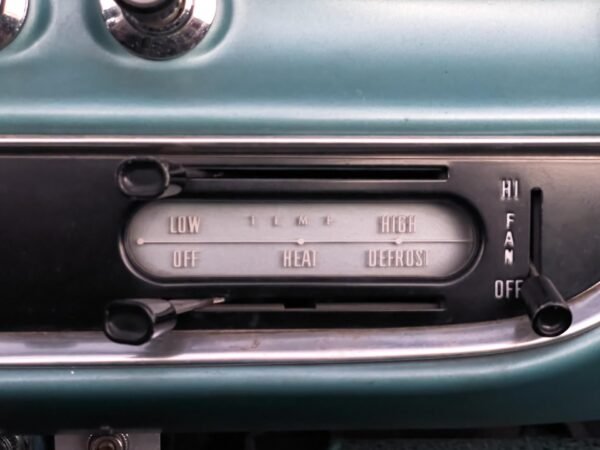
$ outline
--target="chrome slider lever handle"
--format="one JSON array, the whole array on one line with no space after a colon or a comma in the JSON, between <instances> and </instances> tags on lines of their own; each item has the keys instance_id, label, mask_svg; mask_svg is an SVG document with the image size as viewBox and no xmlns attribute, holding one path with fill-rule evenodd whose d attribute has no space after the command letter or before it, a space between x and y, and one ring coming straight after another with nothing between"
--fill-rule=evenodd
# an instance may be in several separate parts
<instances>
[{"instance_id":1,"label":"chrome slider lever handle","mask_svg":"<svg viewBox=\"0 0 600 450\"><path fill-rule=\"evenodd\" d=\"M104 333L112 341L123 344L134 345L142 345L172 330L176 325L178 316L193 311L224 302L224 298L217 298L182 300L146 299L124 299L111 302L105 310L104 325Z\"/></svg>"}]
</instances>

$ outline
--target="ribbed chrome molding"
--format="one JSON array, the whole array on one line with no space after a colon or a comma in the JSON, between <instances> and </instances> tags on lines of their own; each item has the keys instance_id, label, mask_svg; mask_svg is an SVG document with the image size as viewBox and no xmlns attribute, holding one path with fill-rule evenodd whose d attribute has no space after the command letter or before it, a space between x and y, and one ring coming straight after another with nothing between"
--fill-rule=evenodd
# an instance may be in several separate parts
<instances>
[{"instance_id":1,"label":"ribbed chrome molding","mask_svg":"<svg viewBox=\"0 0 600 450\"><path fill-rule=\"evenodd\" d=\"M543 146L550 147L570 145L577 146L600 146L600 136L307 136L172 136L158 135L154 136L122 135L72 135L0 135L0 148L14 146L43 147L105 146L134 147L142 145L147 146L212 146L243 145L247 146L264 145L313 145L336 146L344 145L353 146L436 146L447 147L496 146L503 147L517 145L521 147Z\"/></svg>"},{"instance_id":2,"label":"ribbed chrome molding","mask_svg":"<svg viewBox=\"0 0 600 450\"><path fill-rule=\"evenodd\" d=\"M600 323L600 285L596 285L570 301L575 322L566 333L556 338L541 338L534 334L526 317L484 323L417 328L354 330L236 331L179 331L168 334L139 348L111 343L100 332L30 333L0 333L0 367L138 365L227 364L258 364L323 363L393 361L437 359L478 356L526 350L564 341L596 328Z\"/></svg>"}]
</instances>

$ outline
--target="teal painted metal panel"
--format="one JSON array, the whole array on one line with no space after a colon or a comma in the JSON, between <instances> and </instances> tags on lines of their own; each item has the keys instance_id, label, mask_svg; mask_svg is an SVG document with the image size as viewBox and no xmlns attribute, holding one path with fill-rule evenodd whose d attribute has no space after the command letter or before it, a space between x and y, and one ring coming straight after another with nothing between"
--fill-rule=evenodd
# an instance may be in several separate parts
<instances>
[{"instance_id":1,"label":"teal painted metal panel","mask_svg":"<svg viewBox=\"0 0 600 450\"><path fill-rule=\"evenodd\" d=\"M100 19L97 0L33 0L32 14L20 38L0 55L0 133L50 133L285 134L597 134L600 130L600 5L597 0L305 0L288 1L256 0L223 0L210 37L186 57L168 62L143 61L129 54L110 38Z\"/></svg>"}]
</instances>

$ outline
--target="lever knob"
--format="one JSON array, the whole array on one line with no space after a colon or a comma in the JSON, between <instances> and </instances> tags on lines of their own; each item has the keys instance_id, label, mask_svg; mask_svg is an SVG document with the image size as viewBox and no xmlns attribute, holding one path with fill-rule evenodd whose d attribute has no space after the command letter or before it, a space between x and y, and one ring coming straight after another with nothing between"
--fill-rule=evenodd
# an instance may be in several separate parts
<instances>
[{"instance_id":1,"label":"lever knob","mask_svg":"<svg viewBox=\"0 0 600 450\"><path fill-rule=\"evenodd\" d=\"M562 334L569 328L572 322L572 314L569 306L550 279L535 272L523 283L521 290L521 296L525 304L534 331L539 335L545 337L554 337Z\"/></svg>"},{"instance_id":2,"label":"lever knob","mask_svg":"<svg viewBox=\"0 0 600 450\"><path fill-rule=\"evenodd\" d=\"M140 299L131 299L117 300L110 303L105 311L104 328L105 335L111 340L118 343L132 345L142 345L172 330L176 325L178 316L182 314L206 307L215 304L224 302L224 298L210 298L212 299L188 300Z\"/></svg>"},{"instance_id":3,"label":"lever knob","mask_svg":"<svg viewBox=\"0 0 600 450\"><path fill-rule=\"evenodd\" d=\"M176 313L174 307L167 301L160 299L128 299L113 301L105 311L104 331L108 338L117 343L136 345L141 345L173 329L176 324Z\"/></svg>"}]
</instances>

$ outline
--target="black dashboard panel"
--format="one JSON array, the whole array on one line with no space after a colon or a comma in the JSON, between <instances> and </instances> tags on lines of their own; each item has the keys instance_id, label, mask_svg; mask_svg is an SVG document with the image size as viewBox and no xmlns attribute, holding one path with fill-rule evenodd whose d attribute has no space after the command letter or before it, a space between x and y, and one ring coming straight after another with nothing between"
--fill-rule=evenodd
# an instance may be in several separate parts
<instances>
[{"instance_id":1,"label":"black dashboard panel","mask_svg":"<svg viewBox=\"0 0 600 450\"><path fill-rule=\"evenodd\" d=\"M599 216L595 194L599 161L593 157L547 158L542 155L512 157L496 156L478 157L458 154L412 157L354 153L350 156L296 155L274 156L253 146L252 156L206 149L201 156L140 146L128 155L84 154L73 148L63 155L59 151L2 156L0 193L5 216L5 250L0 254L4 269L0 276L5 291L3 328L14 331L35 329L58 330L92 330L101 328L103 308L113 300L127 298L157 298L180 299L224 296L227 304L196 313L180 322L184 328L243 328L352 327L454 324L494 320L524 314L520 291L534 261L567 300L598 282L594 262L600 253L600 244L594 236ZM122 247L123 230L132 213L144 205L176 199L235 202L338 201L359 206L365 201L401 201L406 198L428 204L449 200L460 209L467 210L477 226L477 252L464 271L447 280L423 280L400 277L287 277L251 278L243 279L211 277L198 280L150 280L131 267ZM157 163L170 173L163 200L126 195L119 186L120 169L124 161L135 164Z\"/></svg>"}]
</instances>

